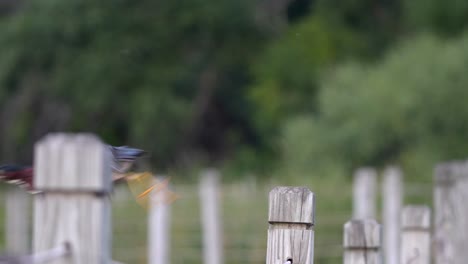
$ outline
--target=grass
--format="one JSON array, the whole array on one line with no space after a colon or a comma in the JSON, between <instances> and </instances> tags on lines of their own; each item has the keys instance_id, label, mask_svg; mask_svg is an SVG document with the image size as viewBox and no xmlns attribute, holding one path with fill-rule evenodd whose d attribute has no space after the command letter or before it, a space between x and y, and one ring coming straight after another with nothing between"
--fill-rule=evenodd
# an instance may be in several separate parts
<instances>
[{"instance_id":1,"label":"grass","mask_svg":"<svg viewBox=\"0 0 468 264\"><path fill-rule=\"evenodd\" d=\"M220 193L222 210L225 264L244 263L256 264L265 262L267 234L268 191L275 185L291 185L296 184L291 182L272 181L268 183L251 181L223 183ZM315 257L315 264L336 264L341 263L342 249L342 226L351 216L351 180L329 177L315 177L306 179L299 184L310 188L316 195ZM112 225L113 235L113 258L126 264L142 264L147 263L147 235L148 211L137 204L126 186L120 186L112 197L113 221ZM173 190L181 197L172 204L171 235L171 264L189 264L202 263L202 239L198 187L194 185L175 184ZM430 204L431 200L431 184L422 185L409 183L405 202L422 202ZM5 229L4 198L5 188L0 186L0 239L0 248L5 249Z\"/></svg>"}]
</instances>

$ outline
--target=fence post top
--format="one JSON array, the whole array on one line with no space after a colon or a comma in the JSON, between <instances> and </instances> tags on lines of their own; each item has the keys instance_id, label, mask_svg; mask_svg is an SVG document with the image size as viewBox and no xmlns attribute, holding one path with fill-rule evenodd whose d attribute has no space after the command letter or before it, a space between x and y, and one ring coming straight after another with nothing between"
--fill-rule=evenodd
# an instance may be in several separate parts
<instances>
[{"instance_id":1,"label":"fence post top","mask_svg":"<svg viewBox=\"0 0 468 264\"><path fill-rule=\"evenodd\" d=\"M402 171L400 167L396 165L390 165L386 167L385 167L384 171L384 175L395 175L400 176L402 175Z\"/></svg>"},{"instance_id":2,"label":"fence post top","mask_svg":"<svg viewBox=\"0 0 468 264\"><path fill-rule=\"evenodd\" d=\"M434 180L437 184L446 185L451 185L458 179L462 177L468 177L468 161L453 161L451 162L446 162L437 164L434 170Z\"/></svg>"},{"instance_id":3,"label":"fence post top","mask_svg":"<svg viewBox=\"0 0 468 264\"><path fill-rule=\"evenodd\" d=\"M268 221L271 223L275 222L290 223L304 223L310 225L315 225L315 199L314 194L308 187L297 187L279 186L272 189L269 194L269 216Z\"/></svg>"},{"instance_id":4,"label":"fence post top","mask_svg":"<svg viewBox=\"0 0 468 264\"><path fill-rule=\"evenodd\" d=\"M343 244L345 248L367 249L372 248L379 248L381 244L381 226L376 220L372 219L354 219L349 221L344 224L344 229Z\"/></svg>"},{"instance_id":5,"label":"fence post top","mask_svg":"<svg viewBox=\"0 0 468 264\"><path fill-rule=\"evenodd\" d=\"M89 133L52 133L47 135L35 144L34 165L34 188L38 190L47 191L53 191L76 190L102 192L108 192L112 189L111 174L111 163L112 155L108 145L104 144L97 136Z\"/></svg>"},{"instance_id":6,"label":"fence post top","mask_svg":"<svg viewBox=\"0 0 468 264\"><path fill-rule=\"evenodd\" d=\"M424 205L408 205L403 208L402 212L401 221L403 229L407 229L426 230L430 228L431 221L430 217L431 211L429 207Z\"/></svg>"},{"instance_id":7,"label":"fence post top","mask_svg":"<svg viewBox=\"0 0 468 264\"><path fill-rule=\"evenodd\" d=\"M355 172L355 176L358 175L362 176L363 175L369 176L370 175L372 176L377 174L376 170L372 167L360 167L362 168L358 168Z\"/></svg>"}]
</instances>

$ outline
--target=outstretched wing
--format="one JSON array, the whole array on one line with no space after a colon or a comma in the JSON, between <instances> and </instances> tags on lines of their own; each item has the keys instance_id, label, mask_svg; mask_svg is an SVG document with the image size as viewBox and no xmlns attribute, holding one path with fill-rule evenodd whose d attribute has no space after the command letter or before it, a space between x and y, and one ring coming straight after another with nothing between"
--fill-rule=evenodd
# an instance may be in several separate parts
<instances>
[{"instance_id":1,"label":"outstretched wing","mask_svg":"<svg viewBox=\"0 0 468 264\"><path fill-rule=\"evenodd\" d=\"M168 186L170 179L169 177L165 178L162 180L158 180L152 176L152 174L148 172L143 173L134 173L125 177L127 181L129 188L137 202L141 206L146 209L150 208L149 207L149 203L151 198L154 193L160 193L163 198L160 202L167 203L171 203L177 199L178 195L169 190Z\"/></svg>"}]
</instances>

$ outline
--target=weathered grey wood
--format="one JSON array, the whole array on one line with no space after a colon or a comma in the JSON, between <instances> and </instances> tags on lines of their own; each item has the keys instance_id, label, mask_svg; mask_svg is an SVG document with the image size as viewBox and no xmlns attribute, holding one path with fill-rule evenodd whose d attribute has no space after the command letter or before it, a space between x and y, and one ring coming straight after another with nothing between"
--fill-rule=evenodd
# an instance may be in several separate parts
<instances>
[{"instance_id":1,"label":"weathered grey wood","mask_svg":"<svg viewBox=\"0 0 468 264\"><path fill-rule=\"evenodd\" d=\"M434 202L435 223L434 236L434 242L435 264L459 264L466 263L468 259L468 208L467 204L468 200L468 162L450 162L438 165L435 169Z\"/></svg>"},{"instance_id":2,"label":"weathered grey wood","mask_svg":"<svg viewBox=\"0 0 468 264\"><path fill-rule=\"evenodd\" d=\"M369 218L372 219L376 217L376 196L377 174L375 170L371 168L362 168L357 170L354 176L353 191L353 219L365 219Z\"/></svg>"},{"instance_id":3,"label":"weathered grey wood","mask_svg":"<svg viewBox=\"0 0 468 264\"><path fill-rule=\"evenodd\" d=\"M35 253L44 252L68 242L71 249L70 256L49 263L55 264L103 264L111 262L111 237L110 200L108 196L111 189L111 154L108 147L101 142L97 137L89 134L52 134L37 142L35 148L35 178L34 182L36 190L43 191L34 198L34 229L33 248Z\"/></svg>"},{"instance_id":4,"label":"weathered grey wood","mask_svg":"<svg viewBox=\"0 0 468 264\"><path fill-rule=\"evenodd\" d=\"M385 168L383 175L383 183L382 187L383 193L383 216L382 220L383 226L383 252L386 264L400 264L400 230L401 212L403 191L402 182L402 173L400 169L395 166Z\"/></svg>"},{"instance_id":5,"label":"weathered grey wood","mask_svg":"<svg viewBox=\"0 0 468 264\"><path fill-rule=\"evenodd\" d=\"M5 227L6 237L6 249L9 254L21 255L29 253L30 242L29 233L29 221L30 217L29 212L29 208L30 200L26 192L16 187L11 187L7 189L6 198L6 223Z\"/></svg>"},{"instance_id":6,"label":"weathered grey wood","mask_svg":"<svg viewBox=\"0 0 468 264\"><path fill-rule=\"evenodd\" d=\"M308 188L302 187L276 187L269 193L269 211L268 222L269 222L266 264L284 264L289 258L293 264L313 264L314 248L315 202L314 194Z\"/></svg>"},{"instance_id":7,"label":"weathered grey wood","mask_svg":"<svg viewBox=\"0 0 468 264\"><path fill-rule=\"evenodd\" d=\"M347 222L344 226L343 244L344 249L343 264L382 264L381 245L381 226L373 219L355 219Z\"/></svg>"},{"instance_id":8,"label":"weathered grey wood","mask_svg":"<svg viewBox=\"0 0 468 264\"><path fill-rule=\"evenodd\" d=\"M164 189L155 191L150 194L150 202L149 225L149 240L148 244L149 264L171 263L170 260L170 248L171 208L170 203L168 203L169 195L165 188ZM159 183L165 179L160 175L154 183L155 184L161 184Z\"/></svg>"},{"instance_id":9,"label":"weathered grey wood","mask_svg":"<svg viewBox=\"0 0 468 264\"><path fill-rule=\"evenodd\" d=\"M402 222L401 245L401 264L431 264L431 248L430 211L429 207L425 206L410 205L403 208L401 216Z\"/></svg>"},{"instance_id":10,"label":"weathered grey wood","mask_svg":"<svg viewBox=\"0 0 468 264\"><path fill-rule=\"evenodd\" d=\"M203 231L203 258L205 264L220 264L224 263L223 254L223 244L222 225L220 209L220 199L219 186L220 176L217 170L213 169L209 169L202 172L199 188L200 201L201 205L201 219Z\"/></svg>"}]
</instances>

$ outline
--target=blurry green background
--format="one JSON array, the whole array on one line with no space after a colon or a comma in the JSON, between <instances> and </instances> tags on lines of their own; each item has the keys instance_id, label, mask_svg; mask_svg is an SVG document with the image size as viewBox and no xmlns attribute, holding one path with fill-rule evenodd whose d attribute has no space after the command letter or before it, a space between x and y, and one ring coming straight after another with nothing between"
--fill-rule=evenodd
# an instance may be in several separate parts
<instances>
[{"instance_id":1,"label":"blurry green background","mask_svg":"<svg viewBox=\"0 0 468 264\"><path fill-rule=\"evenodd\" d=\"M335 193L337 185L348 189L353 169L363 166L383 167L390 164L400 164L408 181L430 183L433 165L440 160L465 158L468 151L468 106L465 102L468 96L468 1L460 0L174 0L169 1L131 0L0 0L0 162L32 164L33 143L47 133L55 131L94 132L110 144L135 146L147 150L151 155L140 164L141 168L172 175L174 184L192 185L197 179L197 169L209 166L221 168L226 185L254 174L262 188L272 179L283 185L309 185L314 191ZM324 198L320 210L339 208L349 213L350 202L345 190L341 199ZM259 204L254 211L266 212L266 188L254 191ZM349 214L335 216L335 245L339 240L339 227ZM259 241L266 242L263 228ZM265 224L263 214L257 222ZM226 199L236 204L238 198ZM179 200L175 206L185 206Z\"/></svg>"}]
</instances>

